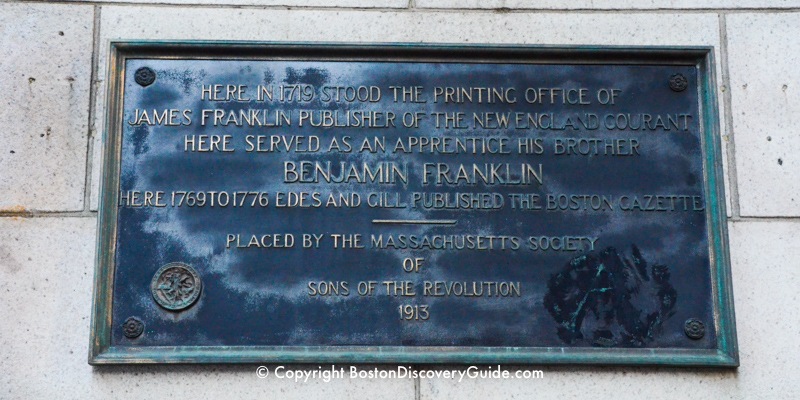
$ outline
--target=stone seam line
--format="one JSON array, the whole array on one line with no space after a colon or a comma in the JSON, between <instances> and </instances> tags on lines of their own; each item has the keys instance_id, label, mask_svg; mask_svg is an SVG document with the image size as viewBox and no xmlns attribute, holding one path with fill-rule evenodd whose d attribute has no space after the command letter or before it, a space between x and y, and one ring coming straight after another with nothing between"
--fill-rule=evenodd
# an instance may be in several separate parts
<instances>
[{"instance_id":1,"label":"stone seam line","mask_svg":"<svg viewBox=\"0 0 800 400\"><path fill-rule=\"evenodd\" d=\"M582 13L580 14L619 12L632 13L674 13L678 11L682 13L791 13L800 12L800 6L788 7L749 7L727 8L723 7L711 8L683 8L679 7L669 8L629 8L623 7L615 8L611 7L601 8L511 8L500 7L496 8L448 8L420 7L416 5L415 0L410 0L407 5L395 7L343 6L329 6L275 5L240 4L233 2L226 4L209 4L195 3L174 3L167 1L152 3L132 1L123 1L117 2L100 0L96 1L30 0L0 0L0 3L24 3L111 6L211 8L226 8L272 10L343 11L362 11L421 12L439 12L462 13L466 12L487 13Z\"/></svg>"}]
</instances>

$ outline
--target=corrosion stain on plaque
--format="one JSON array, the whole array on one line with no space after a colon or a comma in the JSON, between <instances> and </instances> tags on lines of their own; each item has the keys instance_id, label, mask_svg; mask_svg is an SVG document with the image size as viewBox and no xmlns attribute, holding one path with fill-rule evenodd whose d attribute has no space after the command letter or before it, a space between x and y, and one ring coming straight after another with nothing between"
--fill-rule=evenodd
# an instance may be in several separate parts
<instances>
[{"instance_id":1,"label":"corrosion stain on plaque","mask_svg":"<svg viewBox=\"0 0 800 400\"><path fill-rule=\"evenodd\" d=\"M578 257L567 264L567 269L551 277L548 283L548 291L544 298L544 304L548 311L559 324L558 336L568 344L584 341L595 346L610 347L642 347L653 341L661 332L664 322L674 315L677 293L669 282L670 275L667 267L663 265L649 265L636 246L632 246L630 256L621 255L615 248L609 247L596 255L592 254Z\"/></svg>"}]
</instances>

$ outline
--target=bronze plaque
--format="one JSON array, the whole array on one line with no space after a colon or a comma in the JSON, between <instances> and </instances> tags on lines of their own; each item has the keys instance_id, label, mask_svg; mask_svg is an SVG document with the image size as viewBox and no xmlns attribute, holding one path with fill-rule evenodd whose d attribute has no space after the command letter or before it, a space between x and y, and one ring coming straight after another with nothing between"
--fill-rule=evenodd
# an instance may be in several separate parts
<instances>
[{"instance_id":1,"label":"bronze plaque","mask_svg":"<svg viewBox=\"0 0 800 400\"><path fill-rule=\"evenodd\" d=\"M141 362L533 362L735 365L737 361L729 281L718 131L710 49L604 49L496 47L116 43L112 48L101 221L92 363Z\"/></svg>"}]
</instances>

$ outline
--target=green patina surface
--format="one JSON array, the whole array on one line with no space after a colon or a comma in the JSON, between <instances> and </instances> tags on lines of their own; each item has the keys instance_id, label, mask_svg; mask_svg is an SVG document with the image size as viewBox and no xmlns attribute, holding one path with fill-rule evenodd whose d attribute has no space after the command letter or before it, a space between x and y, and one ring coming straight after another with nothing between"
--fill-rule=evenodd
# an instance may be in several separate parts
<instances>
[{"instance_id":1,"label":"green patina surface","mask_svg":"<svg viewBox=\"0 0 800 400\"><path fill-rule=\"evenodd\" d=\"M90 364L201 363L467 363L653 365L734 367L739 365L729 260L718 109L716 93L713 47L484 46L394 44L368 45L303 43L299 44L243 42L116 42L111 44L109 55L107 120L104 134L105 154L98 234L93 312L89 358ZM518 62L527 57L561 63L593 61L597 63L629 63L644 62L686 65L695 65L699 70L704 164L704 179L711 260L715 320L712 329L716 331L717 348L713 350L581 348L554 347L538 348L504 347L344 347L340 346L254 347L163 347L147 348L111 346L111 312L114 272L116 225L120 153L124 67L126 58L202 58L253 59L281 51L295 55L314 54L316 59L371 60L378 58L429 61L442 59L479 62Z\"/></svg>"}]
</instances>

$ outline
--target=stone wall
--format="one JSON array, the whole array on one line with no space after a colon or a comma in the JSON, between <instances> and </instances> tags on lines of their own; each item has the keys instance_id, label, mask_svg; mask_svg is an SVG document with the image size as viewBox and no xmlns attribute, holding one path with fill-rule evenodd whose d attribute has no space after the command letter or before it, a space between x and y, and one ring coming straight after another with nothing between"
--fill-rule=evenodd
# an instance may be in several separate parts
<instances>
[{"instance_id":1,"label":"stone wall","mask_svg":"<svg viewBox=\"0 0 800 400\"><path fill-rule=\"evenodd\" d=\"M800 140L796 127L800 109L800 0L536 0L84 0L80 1L0 1L0 118L0 363L0 398L147 399L186 395L195 398L459 398L638 398L749 399L800 398L799 362L800 296ZM304 384L275 378L257 379L254 366L148 366L92 367L87 364L104 113L108 44L114 39L291 41L485 43L569 45L693 45L714 46L723 142L735 305L741 364L738 370L716 369L542 366L546 378L537 380L361 379L311 380Z\"/></svg>"}]
</instances>

